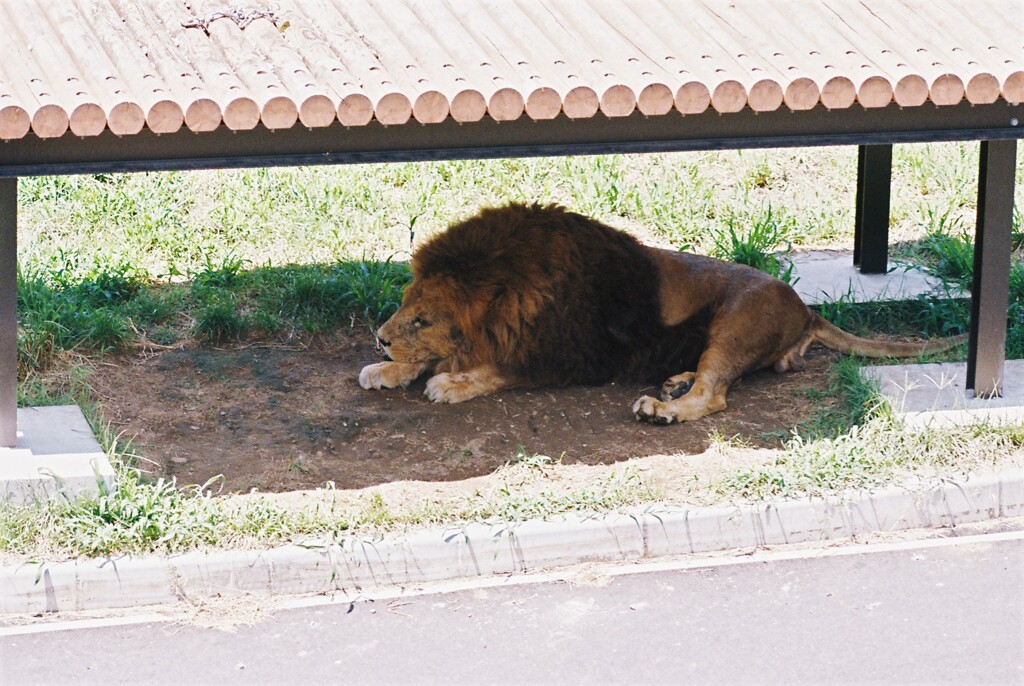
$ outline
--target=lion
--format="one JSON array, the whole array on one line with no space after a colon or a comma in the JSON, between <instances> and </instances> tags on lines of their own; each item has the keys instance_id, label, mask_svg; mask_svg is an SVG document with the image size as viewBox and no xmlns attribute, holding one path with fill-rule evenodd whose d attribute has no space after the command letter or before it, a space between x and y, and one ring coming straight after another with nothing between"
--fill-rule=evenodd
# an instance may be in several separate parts
<instances>
[{"instance_id":1,"label":"lion","mask_svg":"<svg viewBox=\"0 0 1024 686\"><path fill-rule=\"evenodd\" d=\"M693 420L726 409L728 389L746 373L770 367L779 373L804 369L806 350L815 342L838 351L869 357L910 357L960 344L964 337L915 343L864 339L841 330L808 308L789 284L753 268L698 255L646 246L630 235L557 205L515 203L483 210L430 239L412 257L413 280L405 290L400 308L376 333L390 360L363 367L358 380L363 389L403 388L429 372L425 394L434 403L458 403L505 388L602 384L614 381L660 384L660 398L642 395L630 408L637 419L663 424Z\"/></svg>"}]
</instances>

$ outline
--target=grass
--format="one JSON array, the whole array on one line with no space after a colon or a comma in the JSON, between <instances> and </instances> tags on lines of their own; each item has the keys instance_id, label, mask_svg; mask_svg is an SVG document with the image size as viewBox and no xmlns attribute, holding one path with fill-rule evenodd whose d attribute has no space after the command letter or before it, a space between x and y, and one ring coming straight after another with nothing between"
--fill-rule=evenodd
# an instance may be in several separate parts
<instances>
[{"instance_id":1,"label":"grass","mask_svg":"<svg viewBox=\"0 0 1024 686\"><path fill-rule=\"evenodd\" d=\"M920 296L904 301L857 302L848 296L832 298L815 307L822 316L841 328L861 336L883 333L901 337L920 336L929 337L954 335L966 332L969 322L970 304L968 299L948 290L946 297Z\"/></svg>"},{"instance_id":2,"label":"grass","mask_svg":"<svg viewBox=\"0 0 1024 686\"><path fill-rule=\"evenodd\" d=\"M926 225L927 232L910 247L909 253L950 289L955 288L967 293L972 284L974 250L973 237L962 221L949 219L945 214L934 218ZM958 298L920 299L917 305L909 305L910 324L931 336L965 332L969 322L969 300ZM1006 351L1009 359L1024 358L1024 263L1016 253L1012 258L1009 279L1009 294ZM1018 254L1024 242L1024 228L1021 211L1015 207L1012 228L1012 245Z\"/></svg>"},{"instance_id":3,"label":"grass","mask_svg":"<svg viewBox=\"0 0 1024 686\"><path fill-rule=\"evenodd\" d=\"M22 337L22 378L43 367L57 350L102 351L120 349L141 339L167 345L189 337L222 344L254 337L326 332L344 322L380 321L392 312L409 275L404 263L418 243L484 204L537 199L555 201L631 230L648 242L723 256L793 280L784 254L790 247L850 245L856 158L852 148L435 162L431 163L26 178L19 181ZM936 272L953 281L970 269L969 229L975 211L977 146L964 144L895 146L891 235L897 240L912 239L916 256L934 253ZM920 317L937 322L955 321L938 301ZM837 302L830 312L848 318L852 310ZM924 322L922 334L942 328ZM1024 197L1024 170L1017 191Z\"/></svg>"},{"instance_id":4,"label":"grass","mask_svg":"<svg viewBox=\"0 0 1024 686\"><path fill-rule=\"evenodd\" d=\"M97 356L136 345L173 344L192 339L220 345L260 337L316 336L344 326L374 326L393 312L410 277L405 261L419 242L481 206L515 200L555 201L631 231L649 243L721 255L790 278L784 253L793 248L847 247L851 244L856 156L853 148L827 148L327 167L25 178L19 181L19 402L34 404L71 400L90 408L87 369ZM271 545L308 535L336 537L424 524L545 517L572 510L604 511L661 497L659 491L627 467L581 488L557 488L548 478L558 460L520 452L498 475L498 487L457 502L409 504L370 494L355 507L328 499L313 509L288 509L262 498L215 498L217 483L189 486L149 478L137 468L141 459L98 426L120 476L113 492L75 504L56 500L28 508L0 505L0 550L26 557L52 557ZM908 474L983 466L1021 449L1021 429L982 428L911 434L901 431L857 373L860 361L847 358L835 368L829 388L814 397L823 408L788 437L770 465L731 471L706 487L714 502L826 493L889 483ZM923 262L952 287L970 283L978 146L961 144L895 146L890 234L908 258ZM855 332L934 336L963 331L968 317L965 300L923 298L908 303L862 306L843 298L820 307L825 317ZM1016 260L1011 275L1009 356L1024 357L1024 267ZM1018 165L1017 208L1024 206L1024 160ZM1020 209L1015 211L1015 247L1022 243Z\"/></svg>"},{"instance_id":5,"label":"grass","mask_svg":"<svg viewBox=\"0 0 1024 686\"><path fill-rule=\"evenodd\" d=\"M718 258L753 267L780 279L789 285L794 285L797 279L793 277L793 264L781 254L791 252L792 244L788 237L793 228L782 227L773 215L771 205L768 205L763 215L755 218L749 228L738 227L733 217L727 220L725 229L713 234L714 248L712 255Z\"/></svg>"},{"instance_id":6,"label":"grass","mask_svg":"<svg viewBox=\"0 0 1024 686\"><path fill-rule=\"evenodd\" d=\"M48 369L61 352L83 348L100 353L125 347L135 336L129 313L129 305L142 291L142 280L130 267L123 265L108 267L97 266L80 277L66 260L60 267L47 272L37 269L18 273L18 309L19 313L18 352L19 379L25 380Z\"/></svg>"},{"instance_id":7,"label":"grass","mask_svg":"<svg viewBox=\"0 0 1024 686\"><path fill-rule=\"evenodd\" d=\"M84 556L106 556L122 554L169 554L205 548L261 548L294 541L341 542L424 526L443 526L451 530L478 521L504 528L526 520L553 518L568 513L601 513L664 500L664 492L630 463L616 466L597 478L565 485L558 477L559 460L519 450L488 484L467 495L415 502L374 489L353 499L327 488L308 498L314 505L296 507L267 496L217 497L217 482L183 488L165 480L150 481L129 465L137 459L107 431L97 430L119 473L114 491L72 503L57 498L29 507L0 506L0 550L21 559L28 564ZM713 478L676 487L699 491L699 500L706 505L796 497L818 497L852 489L868 489L920 479L944 479L991 467L1008 459L1024 460L1024 427L984 427L906 432L879 406L861 424L834 438L807 439L794 435L783 449L758 466L735 469ZM729 441L720 439L715 450L729 452Z\"/></svg>"},{"instance_id":8,"label":"grass","mask_svg":"<svg viewBox=\"0 0 1024 686\"><path fill-rule=\"evenodd\" d=\"M887 409L879 395L877 386L862 377L859 372L864 360L856 357L843 357L830 370L827 386L823 390L809 389L804 393L818 408L813 415L796 427L784 439L790 439L796 436L803 440L827 440L841 436L857 426L886 413ZM783 446L788 441L782 440Z\"/></svg>"},{"instance_id":9,"label":"grass","mask_svg":"<svg viewBox=\"0 0 1024 686\"><path fill-rule=\"evenodd\" d=\"M398 307L404 287L412 279L408 267L398 262L341 261L330 265L292 265L284 267L264 267L243 271L233 266L207 269L194 275L189 290L189 299L195 318L193 333L203 340L221 342L256 336L270 336L298 330L310 334L324 333L345 323L358 322L376 326L391 316Z\"/></svg>"},{"instance_id":10,"label":"grass","mask_svg":"<svg viewBox=\"0 0 1024 686\"><path fill-rule=\"evenodd\" d=\"M19 273L19 379L25 382L46 374L64 352L101 354L149 341L166 346L190 338L219 345L249 338L324 333L342 325L358 323L375 327L395 311L410 277L407 265L394 262L340 262L328 265L300 265L246 269L244 261L229 259L219 264L209 264L183 282L159 281L127 266L99 267L80 276L73 268Z\"/></svg>"},{"instance_id":11,"label":"grass","mask_svg":"<svg viewBox=\"0 0 1024 686\"><path fill-rule=\"evenodd\" d=\"M798 435L794 436L769 464L754 468L735 470L708 484L720 499L758 501L790 497L818 497L856 489L867 489L900 483L916 478L946 479L952 474L963 474L988 468L1014 457L1019 460L1024 454L1024 429L1020 426L978 426L963 428L906 431L881 408L876 416L831 439L807 440Z\"/></svg>"},{"instance_id":12,"label":"grass","mask_svg":"<svg viewBox=\"0 0 1024 686\"><path fill-rule=\"evenodd\" d=\"M129 264L157 278L189 275L234 258L248 265L329 264L341 261L405 261L415 244L483 205L518 200L559 202L671 247L690 245L700 252L711 252L714 236L728 228L752 226L769 205L777 225L791 229L793 246L851 245L856 153L852 148L834 148L437 162L426 163L26 178L19 180L20 258L24 267L46 267L58 251L77 256L80 266ZM891 235L897 241L918 235L929 214L972 224L975 207L976 145L937 144L895 146Z\"/></svg>"},{"instance_id":13,"label":"grass","mask_svg":"<svg viewBox=\"0 0 1024 686\"><path fill-rule=\"evenodd\" d=\"M572 512L598 513L657 499L659 494L628 467L611 473L609 477L568 490L555 487L545 478L545 469L557 463L547 456L518 454L499 472L495 488L444 504L388 501L380 492L371 492L354 504L326 498L312 508L290 508L265 497L224 499L216 497L217 482L182 487L163 479L149 480L131 464L137 460L128 446L119 446L115 438L101 429L99 434L119 475L113 491L73 502L55 498L28 508L0 504L0 550L33 561L79 557L153 553L170 554L194 549L262 547L310 538L338 541L355 536L373 536L410 527L437 524L455 526L484 520L502 525Z\"/></svg>"}]
</instances>

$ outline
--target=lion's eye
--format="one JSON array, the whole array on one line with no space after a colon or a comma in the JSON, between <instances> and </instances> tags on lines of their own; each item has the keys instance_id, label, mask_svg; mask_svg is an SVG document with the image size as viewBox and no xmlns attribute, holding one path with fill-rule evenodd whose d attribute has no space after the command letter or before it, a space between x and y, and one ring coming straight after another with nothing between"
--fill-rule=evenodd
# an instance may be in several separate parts
<instances>
[{"instance_id":1,"label":"lion's eye","mask_svg":"<svg viewBox=\"0 0 1024 686\"><path fill-rule=\"evenodd\" d=\"M424 328L429 327L431 323L419 317L415 317L413 321L413 326L417 328Z\"/></svg>"}]
</instances>

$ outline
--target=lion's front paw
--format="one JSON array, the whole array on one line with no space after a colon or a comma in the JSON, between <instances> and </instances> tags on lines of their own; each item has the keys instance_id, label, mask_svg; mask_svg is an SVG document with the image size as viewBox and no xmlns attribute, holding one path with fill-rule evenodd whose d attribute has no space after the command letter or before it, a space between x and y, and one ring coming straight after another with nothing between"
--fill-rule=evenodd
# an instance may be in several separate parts
<instances>
[{"instance_id":1,"label":"lion's front paw","mask_svg":"<svg viewBox=\"0 0 1024 686\"><path fill-rule=\"evenodd\" d=\"M362 388L369 390L378 390L385 387L385 382L383 376L383 370L387 363L376 363L365 366L361 371L358 378L359 383Z\"/></svg>"},{"instance_id":2,"label":"lion's front paw","mask_svg":"<svg viewBox=\"0 0 1024 686\"><path fill-rule=\"evenodd\" d=\"M650 396L642 396L632 405L632 411L638 421L646 421L657 424L670 424L678 419L670 409L668 404Z\"/></svg>"},{"instance_id":3,"label":"lion's front paw","mask_svg":"<svg viewBox=\"0 0 1024 686\"><path fill-rule=\"evenodd\" d=\"M467 374L456 374L444 372L431 377L426 384L425 395L434 403L458 403L472 398L479 394L474 390L474 384Z\"/></svg>"},{"instance_id":4,"label":"lion's front paw","mask_svg":"<svg viewBox=\"0 0 1024 686\"><path fill-rule=\"evenodd\" d=\"M384 362L367 365L361 370L358 381L361 387L368 390L379 390L383 388L395 388L399 386L407 386L420 376L425 369L425 365L390 362Z\"/></svg>"}]
</instances>

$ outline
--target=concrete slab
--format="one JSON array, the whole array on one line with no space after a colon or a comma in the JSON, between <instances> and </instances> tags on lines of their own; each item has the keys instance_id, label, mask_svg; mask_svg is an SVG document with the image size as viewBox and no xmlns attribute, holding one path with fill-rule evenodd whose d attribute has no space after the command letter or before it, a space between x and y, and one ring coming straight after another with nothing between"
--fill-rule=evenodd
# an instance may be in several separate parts
<instances>
[{"instance_id":1,"label":"concrete slab","mask_svg":"<svg viewBox=\"0 0 1024 686\"><path fill-rule=\"evenodd\" d=\"M966 363L941 363L874 366L861 368L862 376L879 382L881 393L890 403L896 413L911 427L932 427L936 428L984 423L993 424L1024 424L1024 360L1006 360L1004 368L1004 381L1003 396L999 398L976 398L965 389Z\"/></svg>"},{"instance_id":2,"label":"concrete slab","mask_svg":"<svg viewBox=\"0 0 1024 686\"><path fill-rule=\"evenodd\" d=\"M864 367L861 374L880 383L882 395L887 398L896 413L911 427L939 427L985 423L1024 423L1024 360L1008 360L1004 369L1004 393L1002 398L982 399L968 395L964 386L966 367L965 363L892 365ZM842 299L855 302L906 300L923 295L960 297L968 295L959 291L945 292L940 280L930 276L917 266L897 263L888 273L880 275L862 275L852 264L852 254L836 252L803 252L790 255L794 264L793 274L800 278L794 287L808 305Z\"/></svg>"},{"instance_id":3,"label":"concrete slab","mask_svg":"<svg viewBox=\"0 0 1024 686\"><path fill-rule=\"evenodd\" d=\"M57 495L70 499L95 496L114 487L114 470L78 405L22 408L17 409L18 441L15 449L0 449L0 499L21 504L45 500Z\"/></svg>"},{"instance_id":4,"label":"concrete slab","mask_svg":"<svg viewBox=\"0 0 1024 686\"><path fill-rule=\"evenodd\" d=\"M793 287L809 306L842 299L855 302L911 300L920 295L946 295L941 282L914 265L902 263L892 264L889 273L876 275L865 275L853 266L851 253L809 251L789 254L794 266L793 275L800 278ZM958 291L952 295L961 295Z\"/></svg>"},{"instance_id":5,"label":"concrete slab","mask_svg":"<svg viewBox=\"0 0 1024 686\"><path fill-rule=\"evenodd\" d=\"M18 448L28 449L35 455L103 452L88 422L77 405L56 406L19 408L17 412L18 434Z\"/></svg>"}]
</instances>

